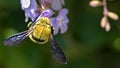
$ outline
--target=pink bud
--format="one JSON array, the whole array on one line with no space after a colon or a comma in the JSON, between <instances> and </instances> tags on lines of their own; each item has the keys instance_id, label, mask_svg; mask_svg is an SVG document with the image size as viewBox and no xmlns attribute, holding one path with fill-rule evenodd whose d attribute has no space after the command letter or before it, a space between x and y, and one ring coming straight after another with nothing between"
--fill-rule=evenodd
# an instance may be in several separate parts
<instances>
[{"instance_id":1,"label":"pink bud","mask_svg":"<svg viewBox=\"0 0 120 68\"><path fill-rule=\"evenodd\" d=\"M97 7L102 5L102 2L101 2L97 0L93 1L95 0L91 1L90 1L89 5L92 7Z\"/></svg>"}]
</instances>

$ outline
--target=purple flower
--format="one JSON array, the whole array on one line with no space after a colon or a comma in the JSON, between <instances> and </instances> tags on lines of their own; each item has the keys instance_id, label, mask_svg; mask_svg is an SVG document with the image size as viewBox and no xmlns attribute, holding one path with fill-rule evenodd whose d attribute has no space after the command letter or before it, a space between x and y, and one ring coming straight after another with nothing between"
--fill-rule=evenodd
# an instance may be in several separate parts
<instances>
[{"instance_id":1,"label":"purple flower","mask_svg":"<svg viewBox=\"0 0 120 68\"><path fill-rule=\"evenodd\" d=\"M63 4L65 4L64 1L65 0L52 0L51 3L51 8L56 11L60 10L61 9Z\"/></svg>"},{"instance_id":2,"label":"purple flower","mask_svg":"<svg viewBox=\"0 0 120 68\"><path fill-rule=\"evenodd\" d=\"M69 21L67 17L68 11L65 7L63 10L62 8L59 12L57 17L55 17L51 18L51 24L54 28L54 34L57 34L59 31L59 29L62 34L66 32L68 28L67 23L68 25Z\"/></svg>"},{"instance_id":3,"label":"purple flower","mask_svg":"<svg viewBox=\"0 0 120 68\"><path fill-rule=\"evenodd\" d=\"M28 22L29 17L31 20L36 22L37 21L42 17L42 16L47 17L51 19L51 26L55 27L54 28L54 34L57 34L59 31L59 29L61 33L65 33L67 31L68 27L67 25L69 21L67 17L68 11L66 8L60 9L62 8L62 4L64 4L64 0L40 0L41 4L42 8L43 6L43 11L40 13L39 14L36 12L38 8L37 9L37 4L36 0L21 0L21 7L22 9L25 13L25 18L26 16L25 22ZM52 17L53 13L54 14L52 9L59 11L58 14L58 16L56 17ZM50 6L49 8L45 8L44 10L44 5L48 4L46 3L50 3L51 5L52 10L51 8L50 10ZM36 19L37 17L37 20Z\"/></svg>"},{"instance_id":4,"label":"purple flower","mask_svg":"<svg viewBox=\"0 0 120 68\"><path fill-rule=\"evenodd\" d=\"M38 14L36 11L37 9L37 4L36 0L20 0L21 2L21 7L22 9L25 13L25 18L26 16L25 22L28 22L29 17L32 21L34 21Z\"/></svg>"}]
</instances>

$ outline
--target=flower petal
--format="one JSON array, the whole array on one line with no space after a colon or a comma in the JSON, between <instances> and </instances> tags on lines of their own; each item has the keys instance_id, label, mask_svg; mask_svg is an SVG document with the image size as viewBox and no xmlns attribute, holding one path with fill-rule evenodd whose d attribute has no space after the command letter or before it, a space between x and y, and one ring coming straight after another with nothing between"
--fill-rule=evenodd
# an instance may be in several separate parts
<instances>
[{"instance_id":1,"label":"flower petal","mask_svg":"<svg viewBox=\"0 0 120 68\"><path fill-rule=\"evenodd\" d=\"M68 12L68 9L64 8L59 11L59 15L64 15L68 14L69 10Z\"/></svg>"},{"instance_id":2,"label":"flower petal","mask_svg":"<svg viewBox=\"0 0 120 68\"><path fill-rule=\"evenodd\" d=\"M37 22L42 16L47 17L51 17L53 15L53 11L51 9L47 9L41 13L36 20Z\"/></svg>"},{"instance_id":3,"label":"flower petal","mask_svg":"<svg viewBox=\"0 0 120 68\"><path fill-rule=\"evenodd\" d=\"M63 16L65 17L62 17L62 23L66 23L65 24L69 23L69 20L67 16Z\"/></svg>"},{"instance_id":4,"label":"flower petal","mask_svg":"<svg viewBox=\"0 0 120 68\"><path fill-rule=\"evenodd\" d=\"M29 19L27 15L25 13L25 22L28 22L28 18Z\"/></svg>"},{"instance_id":5,"label":"flower petal","mask_svg":"<svg viewBox=\"0 0 120 68\"><path fill-rule=\"evenodd\" d=\"M41 13L41 15L47 17L51 17L53 15L53 11L51 9L47 9Z\"/></svg>"},{"instance_id":6,"label":"flower petal","mask_svg":"<svg viewBox=\"0 0 120 68\"><path fill-rule=\"evenodd\" d=\"M65 4L64 0L60 0L63 5Z\"/></svg>"},{"instance_id":7,"label":"flower petal","mask_svg":"<svg viewBox=\"0 0 120 68\"><path fill-rule=\"evenodd\" d=\"M50 3L52 1L50 0L40 0L40 3L43 5L45 5L45 3Z\"/></svg>"},{"instance_id":8,"label":"flower petal","mask_svg":"<svg viewBox=\"0 0 120 68\"><path fill-rule=\"evenodd\" d=\"M62 23L60 27L60 31L62 34L66 32L68 28L67 24Z\"/></svg>"},{"instance_id":9,"label":"flower petal","mask_svg":"<svg viewBox=\"0 0 120 68\"><path fill-rule=\"evenodd\" d=\"M22 10L26 13L25 14L26 17L25 22L27 22L29 17L32 21L35 20L36 16L37 18L38 13L36 13L37 8L37 4L36 0L31 0L25 1L27 0L23 1L25 0L21 0L21 6ZM26 5L25 6L25 4L26 4Z\"/></svg>"},{"instance_id":10,"label":"flower petal","mask_svg":"<svg viewBox=\"0 0 120 68\"><path fill-rule=\"evenodd\" d=\"M27 8L29 7L31 2L29 1L31 0L20 0L22 9Z\"/></svg>"},{"instance_id":11,"label":"flower petal","mask_svg":"<svg viewBox=\"0 0 120 68\"><path fill-rule=\"evenodd\" d=\"M59 28L58 23L56 19L57 18L51 18L51 24L53 27L54 31L54 35L55 35L59 32Z\"/></svg>"},{"instance_id":12,"label":"flower petal","mask_svg":"<svg viewBox=\"0 0 120 68\"><path fill-rule=\"evenodd\" d=\"M51 8L56 11L60 10L62 8L62 4L60 0L52 0L51 4Z\"/></svg>"},{"instance_id":13,"label":"flower petal","mask_svg":"<svg viewBox=\"0 0 120 68\"><path fill-rule=\"evenodd\" d=\"M69 20L67 16L65 14L64 16L60 14L61 15L58 15L56 19L57 19L59 23L65 23L65 24L69 23Z\"/></svg>"}]
</instances>

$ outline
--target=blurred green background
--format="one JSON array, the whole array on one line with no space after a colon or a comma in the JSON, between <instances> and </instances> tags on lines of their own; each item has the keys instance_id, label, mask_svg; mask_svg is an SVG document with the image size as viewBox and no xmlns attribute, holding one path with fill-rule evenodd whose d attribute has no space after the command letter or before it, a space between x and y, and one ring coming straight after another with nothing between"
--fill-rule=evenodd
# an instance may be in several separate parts
<instances>
[{"instance_id":1,"label":"blurred green background","mask_svg":"<svg viewBox=\"0 0 120 68\"><path fill-rule=\"evenodd\" d=\"M43 45L39 45L34 43L28 38L25 40L18 46L10 47L12 46L5 46L3 45L3 41L9 36L14 34L29 29L25 26L28 24L24 22L25 17L24 13L21 9L19 0L1 0L0 3L0 51L0 68L120 68L120 20L116 21L109 19L109 21L111 25L111 31L107 32L105 32L105 30L100 27L100 21L103 15L102 16L103 7L92 8L89 5L90 0L65 0L65 7L69 9L69 13L68 16L70 21L68 25L69 27L68 31L64 34L63 35L59 34L55 36L56 41L60 44L59 45L65 53L66 56L68 61L68 64L64 65L57 62L53 59L51 57L50 51L49 42ZM108 0L108 9L116 13L120 16L120 1L118 0Z\"/></svg>"}]
</instances>

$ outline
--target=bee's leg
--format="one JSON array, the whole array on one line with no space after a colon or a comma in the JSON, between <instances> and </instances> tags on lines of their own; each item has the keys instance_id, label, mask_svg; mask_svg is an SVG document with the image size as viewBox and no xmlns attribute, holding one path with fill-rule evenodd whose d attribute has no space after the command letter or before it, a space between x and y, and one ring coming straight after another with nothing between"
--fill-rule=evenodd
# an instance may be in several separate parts
<instances>
[{"instance_id":1,"label":"bee's leg","mask_svg":"<svg viewBox=\"0 0 120 68\"><path fill-rule=\"evenodd\" d=\"M29 28L32 24L32 22L29 22L27 26Z\"/></svg>"},{"instance_id":2,"label":"bee's leg","mask_svg":"<svg viewBox=\"0 0 120 68\"><path fill-rule=\"evenodd\" d=\"M51 26L51 33L53 36L54 32L54 27Z\"/></svg>"}]
</instances>

